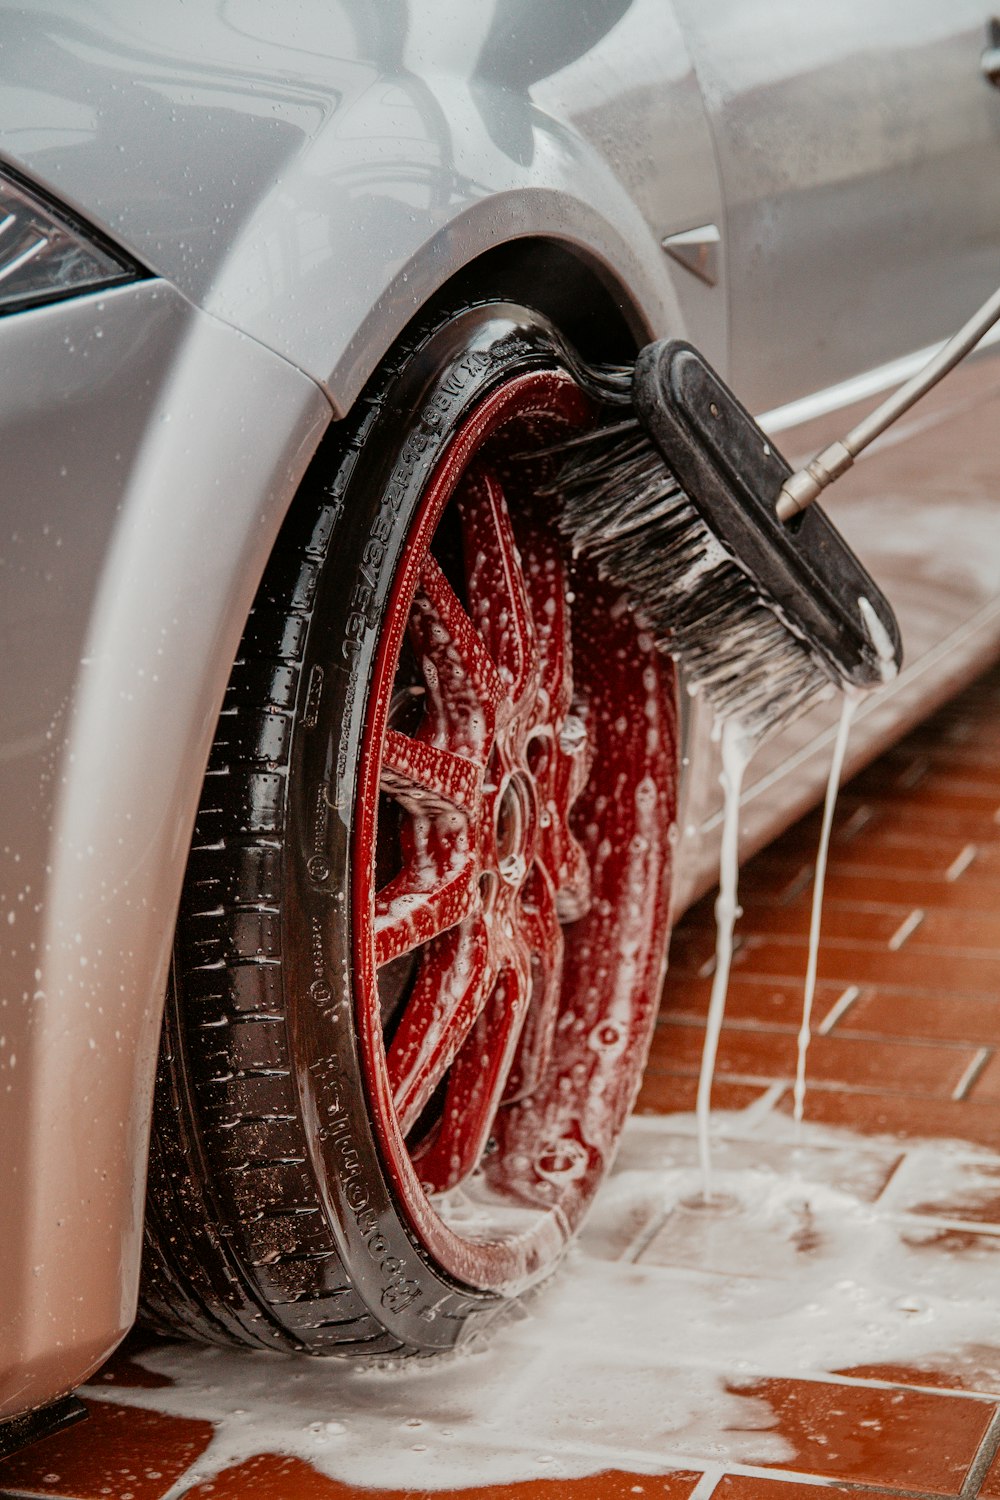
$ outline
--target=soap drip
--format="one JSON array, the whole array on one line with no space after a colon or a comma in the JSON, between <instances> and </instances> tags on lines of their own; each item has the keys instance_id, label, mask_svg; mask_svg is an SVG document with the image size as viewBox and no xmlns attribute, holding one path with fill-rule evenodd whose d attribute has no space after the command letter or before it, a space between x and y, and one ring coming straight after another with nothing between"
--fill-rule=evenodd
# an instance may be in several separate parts
<instances>
[{"instance_id":1,"label":"soap drip","mask_svg":"<svg viewBox=\"0 0 1000 1500\"><path fill-rule=\"evenodd\" d=\"M705 1203L711 1201L711 1157L709 1139L711 1090L727 995L733 947L733 929L740 910L737 904L740 794L745 771L757 744L737 720L729 720L721 728L722 773L720 779L724 794L724 813L720 861L720 886L715 906L716 932L715 963L701 1063L696 1106L699 1155Z\"/></svg>"},{"instance_id":2,"label":"soap drip","mask_svg":"<svg viewBox=\"0 0 1000 1500\"><path fill-rule=\"evenodd\" d=\"M852 719L860 698L857 693L848 691L844 694L827 784L814 879L810 923L808 956L803 998L802 1022L798 1036L797 1064L794 1091L794 1117L797 1123L802 1121L806 1089L806 1055L811 1035L811 1018L816 984L823 898L832 824Z\"/></svg>"}]
</instances>

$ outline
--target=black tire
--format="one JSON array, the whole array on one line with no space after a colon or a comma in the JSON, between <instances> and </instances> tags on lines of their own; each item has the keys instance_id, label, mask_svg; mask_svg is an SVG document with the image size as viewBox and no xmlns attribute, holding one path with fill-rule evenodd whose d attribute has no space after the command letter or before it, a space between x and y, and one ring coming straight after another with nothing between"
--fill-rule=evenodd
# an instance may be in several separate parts
<instances>
[{"instance_id":1,"label":"black tire","mask_svg":"<svg viewBox=\"0 0 1000 1500\"><path fill-rule=\"evenodd\" d=\"M443 1350L506 1306L508 1289L468 1285L436 1260L401 1205L371 1118L355 1018L350 886L351 834L366 698L381 621L421 490L454 424L511 374L567 363L558 339L544 319L521 308L491 303L442 316L395 351L349 417L325 438L282 531L254 605L229 685L206 776L180 908L159 1063L151 1144L141 1314L154 1328L214 1342L320 1353L383 1355ZM628 1093L637 1086L654 1012L638 1018ZM654 935L647 961L652 989L663 967L666 933ZM664 908L669 855L657 867L659 910ZM383 502L391 483L397 501L389 524Z\"/></svg>"}]
</instances>

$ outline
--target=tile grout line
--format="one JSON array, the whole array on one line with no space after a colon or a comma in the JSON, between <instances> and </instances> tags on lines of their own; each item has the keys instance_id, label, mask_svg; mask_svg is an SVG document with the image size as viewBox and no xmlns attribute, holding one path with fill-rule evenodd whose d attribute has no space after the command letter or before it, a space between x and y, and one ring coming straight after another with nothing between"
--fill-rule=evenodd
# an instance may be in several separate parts
<instances>
[{"instance_id":1,"label":"tile grout line","mask_svg":"<svg viewBox=\"0 0 1000 1500\"><path fill-rule=\"evenodd\" d=\"M860 804L839 828L839 841L848 842L865 828L878 814L872 806L866 801Z\"/></svg>"},{"instance_id":2,"label":"tile grout line","mask_svg":"<svg viewBox=\"0 0 1000 1500\"><path fill-rule=\"evenodd\" d=\"M704 1467L702 1474L686 1500L709 1500L720 1482L725 1477L727 1470L726 1465L707 1463Z\"/></svg>"},{"instance_id":3,"label":"tile grout line","mask_svg":"<svg viewBox=\"0 0 1000 1500\"><path fill-rule=\"evenodd\" d=\"M667 1222L668 1214L660 1212L653 1216L651 1223L646 1225L636 1233L619 1256L615 1257L615 1262L635 1265L656 1236Z\"/></svg>"},{"instance_id":4,"label":"tile grout line","mask_svg":"<svg viewBox=\"0 0 1000 1500\"><path fill-rule=\"evenodd\" d=\"M752 1130L765 1118L773 1113L776 1106L787 1089L787 1083L780 1079L775 1081L755 1100L743 1109L742 1122L748 1130Z\"/></svg>"},{"instance_id":5,"label":"tile grout line","mask_svg":"<svg viewBox=\"0 0 1000 1500\"><path fill-rule=\"evenodd\" d=\"M903 790L911 790L917 787L931 770L931 761L927 753L918 753L896 778L896 785Z\"/></svg>"},{"instance_id":6,"label":"tile grout line","mask_svg":"<svg viewBox=\"0 0 1000 1500\"><path fill-rule=\"evenodd\" d=\"M887 1207L886 1218L889 1222L911 1228L922 1228L977 1235L987 1238L996 1238L1000 1233L1000 1225L989 1221L970 1220L942 1215L924 1215L905 1210L893 1211Z\"/></svg>"},{"instance_id":7,"label":"tile grout line","mask_svg":"<svg viewBox=\"0 0 1000 1500\"><path fill-rule=\"evenodd\" d=\"M918 907L913 909L888 940L888 947L890 951L898 951L923 922L926 914L923 908Z\"/></svg>"},{"instance_id":8,"label":"tile grout line","mask_svg":"<svg viewBox=\"0 0 1000 1500\"><path fill-rule=\"evenodd\" d=\"M951 1097L954 1102L964 1100L982 1073L991 1055L991 1048L982 1045L966 1068L956 1085Z\"/></svg>"},{"instance_id":9,"label":"tile grout line","mask_svg":"<svg viewBox=\"0 0 1000 1500\"><path fill-rule=\"evenodd\" d=\"M6 1489L0 1488L0 1500L40 1500L44 1494L45 1500L73 1500L73 1497L61 1495L53 1491L26 1491L18 1489Z\"/></svg>"},{"instance_id":10,"label":"tile grout line","mask_svg":"<svg viewBox=\"0 0 1000 1500\"><path fill-rule=\"evenodd\" d=\"M847 986L817 1026L816 1031L818 1035L828 1035L834 1026L851 1007L861 995L861 989L856 983Z\"/></svg>"},{"instance_id":11,"label":"tile grout line","mask_svg":"<svg viewBox=\"0 0 1000 1500\"><path fill-rule=\"evenodd\" d=\"M975 1500L1000 1446L1000 1408L996 1408L976 1453L973 1459L959 1493L961 1500Z\"/></svg>"},{"instance_id":12,"label":"tile grout line","mask_svg":"<svg viewBox=\"0 0 1000 1500\"><path fill-rule=\"evenodd\" d=\"M946 1500L941 1492L881 1483L877 1481L847 1480L835 1475L823 1475L791 1469L779 1469L735 1461L726 1465L717 1482L729 1476L762 1479L775 1484L808 1485L817 1489L824 1488L846 1495L858 1493L905 1497L909 1500ZM973 1500L962 1491L957 1500ZM699 1462L696 1458L688 1461L694 1465ZM683 1467L678 1460L676 1468Z\"/></svg>"},{"instance_id":13,"label":"tile grout line","mask_svg":"<svg viewBox=\"0 0 1000 1500\"><path fill-rule=\"evenodd\" d=\"M800 866L789 882L779 891L777 900L778 906L786 906L790 904L811 885L813 877L813 864L806 864Z\"/></svg>"},{"instance_id":14,"label":"tile grout line","mask_svg":"<svg viewBox=\"0 0 1000 1500\"><path fill-rule=\"evenodd\" d=\"M974 861L978 853L978 846L970 841L961 851L945 872L944 879L949 882L955 883Z\"/></svg>"}]
</instances>

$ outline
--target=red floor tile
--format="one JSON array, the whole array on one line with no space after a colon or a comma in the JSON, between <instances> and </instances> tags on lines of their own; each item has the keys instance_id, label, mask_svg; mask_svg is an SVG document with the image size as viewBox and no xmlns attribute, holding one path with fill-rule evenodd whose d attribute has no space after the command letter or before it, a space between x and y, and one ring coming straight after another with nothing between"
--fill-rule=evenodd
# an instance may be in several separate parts
<instances>
[{"instance_id":1,"label":"red floor tile","mask_svg":"<svg viewBox=\"0 0 1000 1500\"><path fill-rule=\"evenodd\" d=\"M914 934L913 946L922 948L986 950L1000 955L1000 900L998 900L998 909L994 911L945 911L930 909L925 912L924 920ZM1000 888L996 894L1000 897Z\"/></svg>"},{"instance_id":2,"label":"red floor tile","mask_svg":"<svg viewBox=\"0 0 1000 1500\"><path fill-rule=\"evenodd\" d=\"M834 834L831 841L830 862L833 868L861 868L865 871L901 871L944 880L968 842L954 838L938 838L899 834L889 838L877 825L873 828L869 823L852 834ZM783 847L779 844L770 846L746 870L742 883L744 891L774 897L792 874L807 867L810 885L817 845L814 839L802 840Z\"/></svg>"},{"instance_id":3,"label":"red floor tile","mask_svg":"<svg viewBox=\"0 0 1000 1500\"><path fill-rule=\"evenodd\" d=\"M903 991L868 990L858 997L835 1029L838 1034L865 1033L887 1037L962 1042L988 1046L1000 1044L1000 999L959 995L942 998Z\"/></svg>"},{"instance_id":4,"label":"red floor tile","mask_svg":"<svg viewBox=\"0 0 1000 1500\"><path fill-rule=\"evenodd\" d=\"M964 1351L960 1368L939 1369L931 1365L872 1364L849 1367L834 1373L859 1379L875 1380L889 1384L980 1393L995 1396L1000 1392L1000 1348L984 1346L980 1349Z\"/></svg>"},{"instance_id":5,"label":"red floor tile","mask_svg":"<svg viewBox=\"0 0 1000 1500\"><path fill-rule=\"evenodd\" d=\"M696 1106L697 1077L661 1073L649 1068L646 1073L636 1107L638 1112L644 1114L663 1114L692 1112ZM713 1091L713 1107L717 1110L743 1110L762 1097L765 1090L759 1085L734 1083L720 1077Z\"/></svg>"},{"instance_id":6,"label":"red floor tile","mask_svg":"<svg viewBox=\"0 0 1000 1500\"><path fill-rule=\"evenodd\" d=\"M809 1079L816 1085L828 1085L949 1098L977 1056L977 1048L896 1041L874 1041L835 1035L813 1036L808 1055ZM721 1077L768 1078L794 1077L797 1049L795 1034L775 1031L723 1030L718 1053L718 1072ZM658 1025L648 1067L656 1070L695 1075L700 1065L704 1028L693 1024L669 1021Z\"/></svg>"},{"instance_id":7,"label":"red floor tile","mask_svg":"<svg viewBox=\"0 0 1000 1500\"><path fill-rule=\"evenodd\" d=\"M978 1103L1000 1105L1000 1058L993 1056L986 1065L970 1089L969 1096ZM998 1012L1000 1012L1000 1000L997 1000ZM1000 1040L1000 1026L998 1026L998 1040Z\"/></svg>"},{"instance_id":8,"label":"red floor tile","mask_svg":"<svg viewBox=\"0 0 1000 1500\"><path fill-rule=\"evenodd\" d=\"M778 1433L794 1449L794 1457L772 1466L860 1484L915 1490L939 1495L957 1495L996 1408L989 1402L916 1390L898 1390L820 1382L765 1380L739 1386L739 1393L766 1400L776 1416L770 1434Z\"/></svg>"},{"instance_id":9,"label":"red floor tile","mask_svg":"<svg viewBox=\"0 0 1000 1500\"><path fill-rule=\"evenodd\" d=\"M982 775L965 778L940 772L924 775L913 785L904 785L899 777L886 776L884 763L879 763L852 781L844 801L844 814L849 816L852 804L877 800L879 817L888 818L897 813L934 825L934 833L939 836L942 831L956 833L956 816L968 815L976 819L979 828L990 819L1000 804L1000 788L984 766Z\"/></svg>"},{"instance_id":10,"label":"red floor tile","mask_svg":"<svg viewBox=\"0 0 1000 1500\"><path fill-rule=\"evenodd\" d=\"M808 1092L805 1104L805 1119L812 1123L846 1127L860 1134L885 1135L912 1140L933 1139L958 1140L1000 1151L1000 1113L994 1105L977 1105L969 1100L957 1101L817 1088ZM776 1106L788 1114L792 1110L790 1090Z\"/></svg>"},{"instance_id":11,"label":"red floor tile","mask_svg":"<svg viewBox=\"0 0 1000 1500\"><path fill-rule=\"evenodd\" d=\"M909 909L916 907L967 910L996 911L1000 905L1000 881L994 878L982 879L966 876L952 883L942 878L935 880L909 874L905 870L873 872L862 867L838 867L828 870L825 890L827 900L858 903L873 902L901 905Z\"/></svg>"},{"instance_id":12,"label":"red floor tile","mask_svg":"<svg viewBox=\"0 0 1000 1500\"><path fill-rule=\"evenodd\" d=\"M872 834L877 829L888 836L896 832L917 833L925 832L931 837L940 837L944 833L963 841L983 836L984 826L988 826L997 805L997 799L973 797L936 797L925 800L918 794L899 798L878 808L873 808L870 823ZM864 799L854 799L849 792L842 794L842 814L845 820L865 806Z\"/></svg>"},{"instance_id":13,"label":"red floor tile","mask_svg":"<svg viewBox=\"0 0 1000 1500\"><path fill-rule=\"evenodd\" d=\"M211 1442L213 1423L100 1401L89 1401L90 1418L0 1463L0 1496L6 1490L34 1496L54 1496L82 1500L160 1500Z\"/></svg>"},{"instance_id":14,"label":"red floor tile","mask_svg":"<svg viewBox=\"0 0 1000 1500\"><path fill-rule=\"evenodd\" d=\"M442 1491L357 1488L325 1477L301 1460L266 1454L254 1458L184 1492L184 1500L429 1500ZM491 1485L447 1491L452 1500L632 1500L641 1495L646 1500L687 1500L701 1475L686 1471L655 1477L613 1471L575 1479L563 1478L541 1479L503 1485Z\"/></svg>"},{"instance_id":15,"label":"red floor tile","mask_svg":"<svg viewBox=\"0 0 1000 1500\"><path fill-rule=\"evenodd\" d=\"M926 955L904 946L894 953L888 947L842 942L832 939L824 942L819 965L819 976L827 982L876 984L917 989L932 992L996 994L998 965L995 955L970 956L959 952L950 954L946 964L929 963ZM800 941L750 940L734 956L733 965L736 972L749 968L759 974L769 974L782 978L794 978L803 974L806 958L805 943Z\"/></svg>"},{"instance_id":16,"label":"red floor tile","mask_svg":"<svg viewBox=\"0 0 1000 1500\"><path fill-rule=\"evenodd\" d=\"M833 942L849 942L871 944L886 948L910 913L905 907L876 908L872 906L855 907L824 903L821 930L824 945ZM747 903L739 929L748 940L771 936L803 943L808 943L812 901L812 882L792 904L784 906Z\"/></svg>"},{"instance_id":17,"label":"red floor tile","mask_svg":"<svg viewBox=\"0 0 1000 1500\"><path fill-rule=\"evenodd\" d=\"M879 944L824 933L818 975L825 983L863 983L919 989L927 992L978 993L988 997L997 993L998 957L996 953L949 949L946 963L928 962L928 954L915 944L905 943L894 952L885 941ZM748 931L739 935L732 962L734 979L748 973L801 984L807 960L807 934L805 929L798 935L761 935ZM672 948L671 985L677 989L709 976L714 962L714 936L703 930L680 932ZM896 932L904 917L891 924Z\"/></svg>"},{"instance_id":18,"label":"red floor tile","mask_svg":"<svg viewBox=\"0 0 1000 1500\"><path fill-rule=\"evenodd\" d=\"M848 1490L840 1486L804 1484L793 1481L745 1475L725 1475L712 1492L712 1500L821 1500L832 1494L850 1495L855 1500L873 1500L882 1493L876 1490L853 1486Z\"/></svg>"},{"instance_id":19,"label":"red floor tile","mask_svg":"<svg viewBox=\"0 0 1000 1500\"><path fill-rule=\"evenodd\" d=\"M725 1021L729 1025L763 1025L797 1031L800 1024L803 998L802 982L784 982L750 974L733 976L727 997ZM668 978L660 1019L679 1020L703 1017L706 1013L711 986L711 978L692 980L687 976L670 974ZM818 983L814 1007L818 1019L825 1015L844 992L844 984Z\"/></svg>"}]
</instances>

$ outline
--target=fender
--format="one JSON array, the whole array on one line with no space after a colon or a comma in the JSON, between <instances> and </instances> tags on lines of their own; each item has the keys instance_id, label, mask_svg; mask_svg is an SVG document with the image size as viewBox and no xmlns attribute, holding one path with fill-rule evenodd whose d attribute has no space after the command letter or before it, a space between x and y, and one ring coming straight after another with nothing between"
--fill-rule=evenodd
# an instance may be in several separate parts
<instances>
[{"instance_id":1,"label":"fender","mask_svg":"<svg viewBox=\"0 0 1000 1500\"><path fill-rule=\"evenodd\" d=\"M247 7L239 28L225 11L168 0L137 15L132 0L112 0L98 10L59 0L38 10L0 5L0 153L114 238L196 304L281 354L323 386L338 415L347 410L377 361L419 307L461 268L499 243L531 236L559 240L590 260L634 304L643 333L684 333L724 366L726 351L725 287L708 288L668 262L658 244L664 235L723 218L712 142L698 87L668 0L580 6L577 0L453 7L430 0L372 6L368 0L309 0L289 11Z\"/></svg>"}]
</instances>

